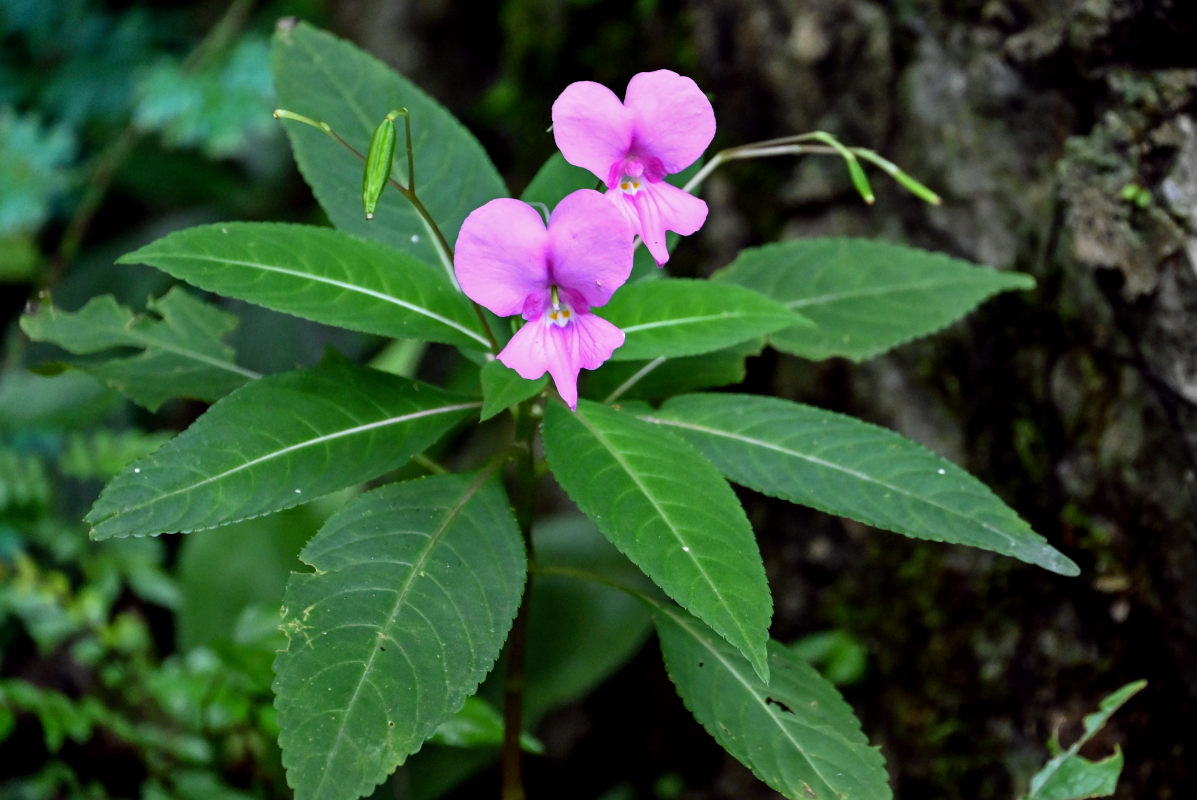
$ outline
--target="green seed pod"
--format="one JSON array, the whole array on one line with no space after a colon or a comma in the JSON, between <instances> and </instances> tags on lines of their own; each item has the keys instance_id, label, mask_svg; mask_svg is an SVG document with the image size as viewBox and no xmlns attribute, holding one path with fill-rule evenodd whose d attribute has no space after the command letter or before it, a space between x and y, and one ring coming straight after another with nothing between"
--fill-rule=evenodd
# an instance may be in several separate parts
<instances>
[{"instance_id":1,"label":"green seed pod","mask_svg":"<svg viewBox=\"0 0 1197 800\"><path fill-rule=\"evenodd\" d=\"M388 115L375 130L372 136L365 164L363 176L363 202L367 219L373 219L375 208L390 176L396 140L396 133L392 117Z\"/></svg>"},{"instance_id":2,"label":"green seed pod","mask_svg":"<svg viewBox=\"0 0 1197 800\"><path fill-rule=\"evenodd\" d=\"M853 156L849 156L845 158L851 180L854 186L866 203L871 204L874 202L875 198L868 180L858 160Z\"/></svg>"},{"instance_id":3,"label":"green seed pod","mask_svg":"<svg viewBox=\"0 0 1197 800\"><path fill-rule=\"evenodd\" d=\"M932 190L902 171L898 171L893 174L895 180L917 197L931 205L939 205L942 199Z\"/></svg>"}]
</instances>

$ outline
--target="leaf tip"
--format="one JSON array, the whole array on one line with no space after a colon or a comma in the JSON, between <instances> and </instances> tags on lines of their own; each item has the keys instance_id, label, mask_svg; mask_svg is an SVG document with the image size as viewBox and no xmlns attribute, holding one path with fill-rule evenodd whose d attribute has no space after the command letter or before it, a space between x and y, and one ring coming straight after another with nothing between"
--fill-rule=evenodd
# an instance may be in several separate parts
<instances>
[{"instance_id":1,"label":"leaf tip","mask_svg":"<svg viewBox=\"0 0 1197 800\"><path fill-rule=\"evenodd\" d=\"M1081 573L1081 569L1075 562L1054 548L1047 546L1045 551L1035 563L1053 572L1066 577L1078 577Z\"/></svg>"},{"instance_id":2,"label":"leaf tip","mask_svg":"<svg viewBox=\"0 0 1197 800\"><path fill-rule=\"evenodd\" d=\"M297 16L288 16L281 17L276 21L275 28L276 33L282 38L289 39L289 35L299 24L299 20Z\"/></svg>"}]
</instances>

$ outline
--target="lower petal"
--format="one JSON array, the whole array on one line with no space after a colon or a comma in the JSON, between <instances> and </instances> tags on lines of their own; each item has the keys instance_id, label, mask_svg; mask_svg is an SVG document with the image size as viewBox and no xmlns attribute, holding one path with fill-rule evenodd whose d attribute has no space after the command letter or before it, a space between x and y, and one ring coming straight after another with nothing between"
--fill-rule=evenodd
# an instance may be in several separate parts
<instances>
[{"instance_id":1,"label":"lower petal","mask_svg":"<svg viewBox=\"0 0 1197 800\"><path fill-rule=\"evenodd\" d=\"M547 323L547 317L542 317L525 324L515 333L497 357L500 362L517 372L522 377L529 380L537 379L543 375L548 367L546 344L549 328L557 327Z\"/></svg>"},{"instance_id":2,"label":"lower petal","mask_svg":"<svg viewBox=\"0 0 1197 800\"><path fill-rule=\"evenodd\" d=\"M576 313L569 324L562 327L549 322L547 317L525 324L512 338L497 358L526 379L537 379L548 370L563 401L574 411L577 406L577 379L581 369L595 369L610 358L615 349L622 345L625 337L620 329L608 321L589 313Z\"/></svg>"},{"instance_id":3,"label":"lower petal","mask_svg":"<svg viewBox=\"0 0 1197 800\"><path fill-rule=\"evenodd\" d=\"M672 231L682 235L690 235L702 227L709 209L704 201L665 181L645 184L634 196L625 195L617 201L627 215L629 206L633 208L637 220L636 229L658 265L664 265L669 256L666 244L666 231Z\"/></svg>"}]
</instances>

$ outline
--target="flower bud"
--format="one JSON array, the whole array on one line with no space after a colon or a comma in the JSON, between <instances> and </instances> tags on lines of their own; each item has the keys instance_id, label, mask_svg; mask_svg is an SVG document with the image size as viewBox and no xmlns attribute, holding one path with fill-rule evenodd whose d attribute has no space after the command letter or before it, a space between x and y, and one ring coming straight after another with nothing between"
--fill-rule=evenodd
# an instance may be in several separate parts
<instances>
[{"instance_id":1,"label":"flower bud","mask_svg":"<svg viewBox=\"0 0 1197 800\"><path fill-rule=\"evenodd\" d=\"M397 134L394 127L392 115L388 115L375 130L372 136L364 167L362 195L367 220L373 218L375 208L390 176Z\"/></svg>"}]
</instances>

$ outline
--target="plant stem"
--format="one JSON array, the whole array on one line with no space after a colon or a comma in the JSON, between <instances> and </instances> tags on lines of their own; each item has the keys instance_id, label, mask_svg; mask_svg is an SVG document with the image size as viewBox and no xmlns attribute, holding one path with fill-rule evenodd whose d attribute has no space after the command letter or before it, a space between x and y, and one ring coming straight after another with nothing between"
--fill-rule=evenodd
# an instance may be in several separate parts
<instances>
[{"instance_id":1,"label":"plant stem","mask_svg":"<svg viewBox=\"0 0 1197 800\"><path fill-rule=\"evenodd\" d=\"M406 186L389 176L387 182L403 195L411 204L435 238L437 250L447 274L453 285L458 286L453 269L453 251L433 217L416 194L413 186ZM296 121L316 128L332 138L365 164L368 158L337 134L329 124L283 109L277 109L272 113L275 118ZM497 353L500 349L496 338L480 306L472 302L474 309L493 352ZM414 182L414 164L411 153L409 116L404 114L408 135L407 151L409 160L409 180Z\"/></svg>"},{"instance_id":2,"label":"plant stem","mask_svg":"<svg viewBox=\"0 0 1197 800\"><path fill-rule=\"evenodd\" d=\"M508 640L503 695L504 736L501 759L501 800L524 800L526 795L523 783L520 743L522 728L529 598L535 562L532 535L536 496L535 454L533 444L536 428L536 398L519 405L516 414L516 440L522 454L517 467L515 492L517 520L523 536L529 564L529 570L523 598Z\"/></svg>"},{"instance_id":3,"label":"plant stem","mask_svg":"<svg viewBox=\"0 0 1197 800\"><path fill-rule=\"evenodd\" d=\"M522 602L508 639L506 669L503 692L503 707L504 735L501 759L501 800L525 800L526 795L523 783L520 744L520 735L522 728L522 709L525 675L525 658L527 637L527 617L528 603Z\"/></svg>"}]
</instances>

